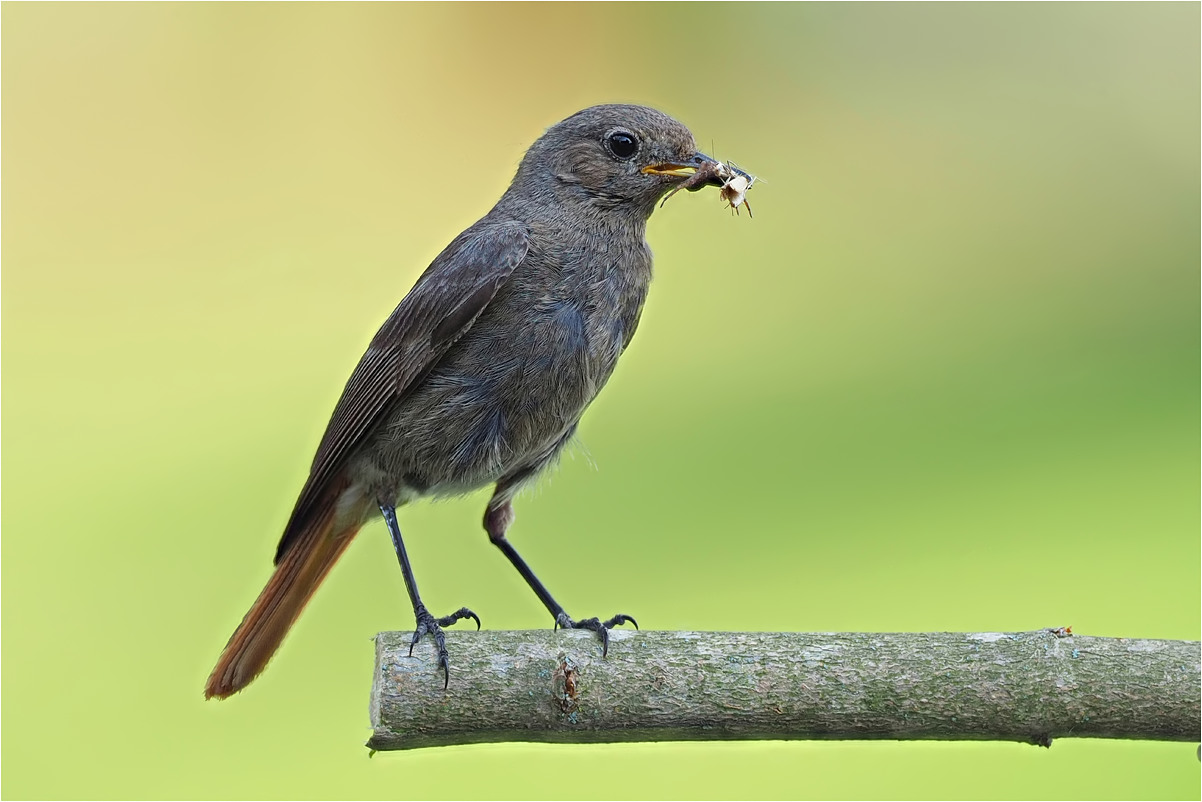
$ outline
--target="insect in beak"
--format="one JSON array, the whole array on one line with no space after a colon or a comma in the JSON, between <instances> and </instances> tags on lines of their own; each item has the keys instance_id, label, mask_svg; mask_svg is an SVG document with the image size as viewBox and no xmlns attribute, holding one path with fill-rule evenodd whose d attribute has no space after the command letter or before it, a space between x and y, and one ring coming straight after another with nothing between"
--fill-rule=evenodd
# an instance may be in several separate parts
<instances>
[{"instance_id":1,"label":"insect in beak","mask_svg":"<svg viewBox=\"0 0 1202 802\"><path fill-rule=\"evenodd\" d=\"M758 179L733 165L726 164L699 153L694 159L698 164L686 180L667 193L661 202L661 207L673 195L682 189L695 191L704 186L718 186L721 198L727 202L729 208L738 213L739 207L745 205L752 217L750 204L746 200L746 193ZM662 167L682 168L687 166L672 164L643 168L643 173L681 175L687 175L683 172L673 173L658 170Z\"/></svg>"}]
</instances>

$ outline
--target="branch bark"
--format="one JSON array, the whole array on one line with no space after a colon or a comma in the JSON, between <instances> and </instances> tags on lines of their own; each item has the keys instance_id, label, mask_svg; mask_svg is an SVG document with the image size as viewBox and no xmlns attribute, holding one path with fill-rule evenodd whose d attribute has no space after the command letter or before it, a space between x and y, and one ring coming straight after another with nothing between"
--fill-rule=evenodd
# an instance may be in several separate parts
<instances>
[{"instance_id":1,"label":"branch bark","mask_svg":"<svg viewBox=\"0 0 1202 802\"><path fill-rule=\"evenodd\" d=\"M765 739L900 739L1001 740L1050 745L1052 738L1075 737L1192 741L1200 739L1200 644L1196 642L1072 636L1047 630L1015 633L770 633L612 631L608 658L602 660L600 644L590 631L446 632L452 667L449 690L445 691L432 646L424 641L408 657L410 633L381 632L376 641L377 657L371 704L373 735L367 746L382 750L487 742L518 741L581 743L632 741Z\"/></svg>"}]
</instances>

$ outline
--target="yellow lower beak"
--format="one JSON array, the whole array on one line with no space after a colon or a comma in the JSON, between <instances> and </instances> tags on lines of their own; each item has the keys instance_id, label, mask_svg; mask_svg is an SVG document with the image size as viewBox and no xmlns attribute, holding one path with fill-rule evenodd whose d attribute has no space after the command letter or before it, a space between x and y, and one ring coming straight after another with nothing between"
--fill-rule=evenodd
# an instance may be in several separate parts
<instances>
[{"instance_id":1,"label":"yellow lower beak","mask_svg":"<svg viewBox=\"0 0 1202 802\"><path fill-rule=\"evenodd\" d=\"M670 163L662 163L664 164L653 165L642 168L641 172L645 174L674 176L675 177L687 177L692 175L696 172L697 168L693 166Z\"/></svg>"}]
</instances>

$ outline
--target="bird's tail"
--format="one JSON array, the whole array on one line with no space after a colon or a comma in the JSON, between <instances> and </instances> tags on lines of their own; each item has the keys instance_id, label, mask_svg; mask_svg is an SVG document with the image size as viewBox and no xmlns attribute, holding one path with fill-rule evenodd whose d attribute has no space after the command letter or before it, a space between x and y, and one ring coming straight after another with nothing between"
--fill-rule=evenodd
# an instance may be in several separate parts
<instances>
[{"instance_id":1,"label":"bird's tail","mask_svg":"<svg viewBox=\"0 0 1202 802\"><path fill-rule=\"evenodd\" d=\"M298 525L288 539L292 541L278 560L273 575L230 639L206 683L205 698L225 698L241 690L260 674L315 591L362 525L359 516L339 514L340 498L346 485L332 487L304 520L291 522Z\"/></svg>"}]
</instances>

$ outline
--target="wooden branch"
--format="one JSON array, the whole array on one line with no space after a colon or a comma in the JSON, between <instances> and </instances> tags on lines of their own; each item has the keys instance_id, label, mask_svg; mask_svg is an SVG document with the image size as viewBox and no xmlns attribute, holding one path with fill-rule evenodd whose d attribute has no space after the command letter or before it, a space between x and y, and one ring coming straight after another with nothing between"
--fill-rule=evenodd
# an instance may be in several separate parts
<instances>
[{"instance_id":1,"label":"wooden branch","mask_svg":"<svg viewBox=\"0 0 1202 802\"><path fill-rule=\"evenodd\" d=\"M918 739L1021 741L1048 746L1053 738L1074 737L1194 741L1200 736L1200 646L1198 642L1086 637L1048 631L1009 633L768 633L613 631L607 660L592 632L537 631L446 632L451 661L450 688L445 692L431 643L421 642L408 657L410 633L381 633L377 638L377 661L370 708L374 733L367 746L379 750L502 741L585 743L629 741L764 739Z\"/></svg>"}]
</instances>

